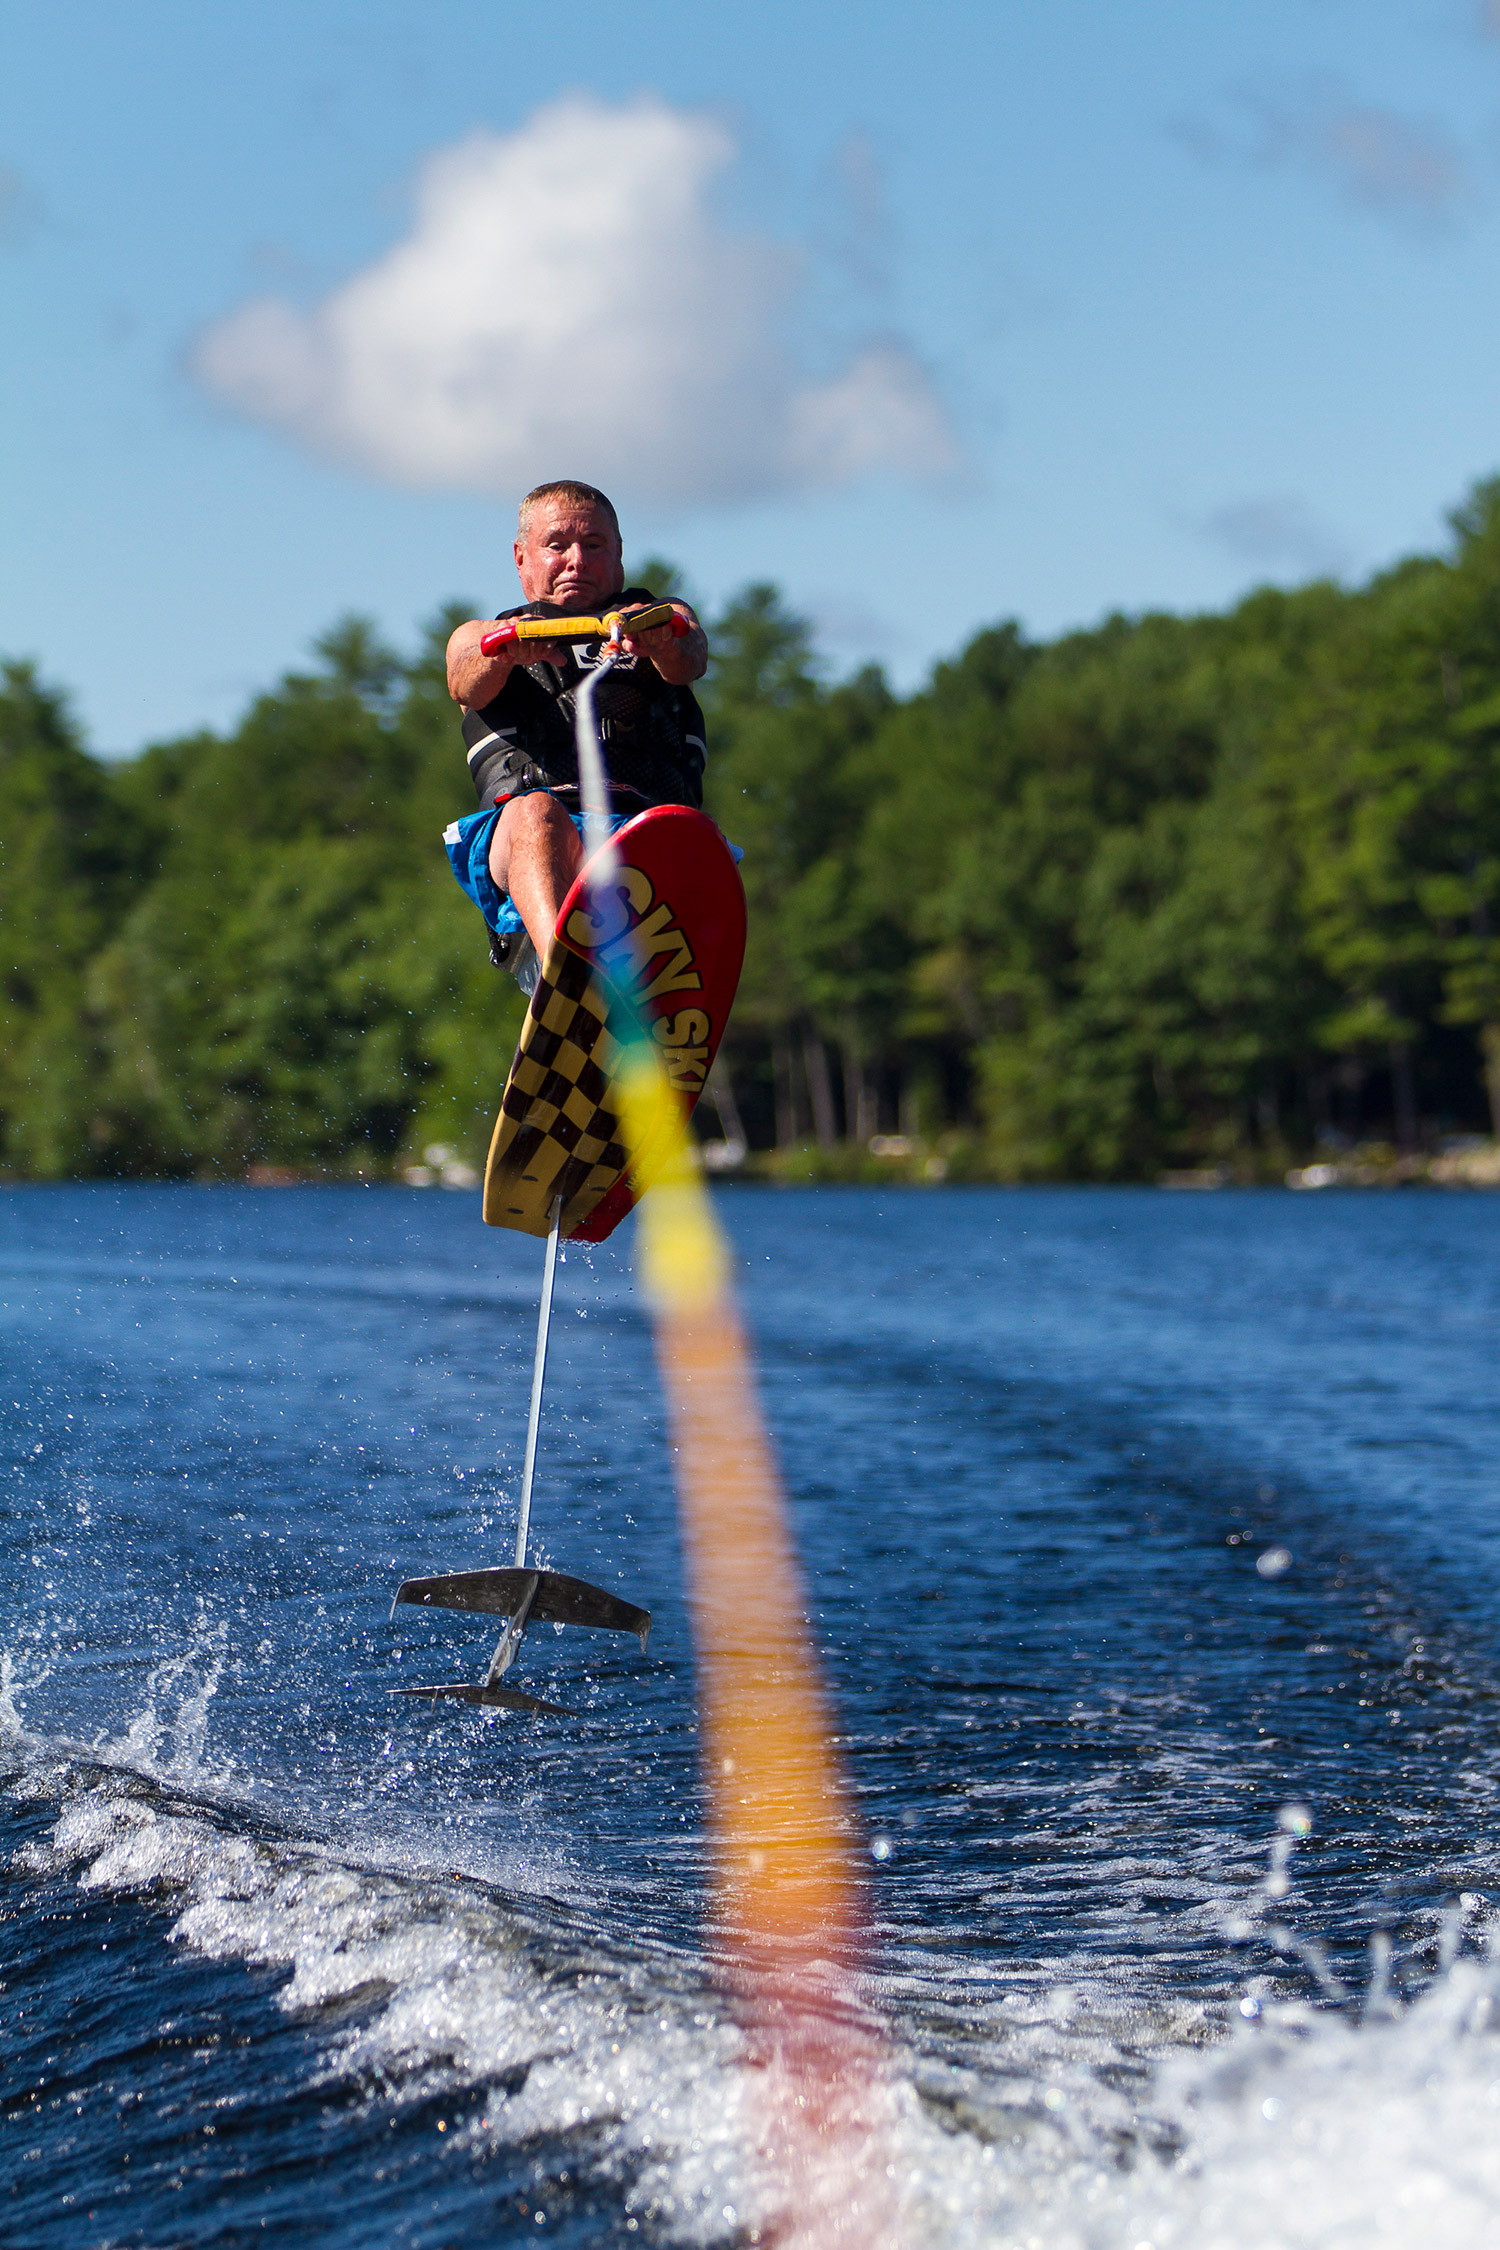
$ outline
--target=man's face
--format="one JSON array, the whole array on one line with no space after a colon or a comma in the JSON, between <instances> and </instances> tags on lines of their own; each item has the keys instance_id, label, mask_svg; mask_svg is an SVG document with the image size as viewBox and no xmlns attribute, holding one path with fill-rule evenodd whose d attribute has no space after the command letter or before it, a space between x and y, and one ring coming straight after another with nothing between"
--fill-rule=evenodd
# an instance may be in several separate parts
<instances>
[{"instance_id":1,"label":"man's face","mask_svg":"<svg viewBox=\"0 0 1500 2250\"><path fill-rule=\"evenodd\" d=\"M587 614L596 611L623 589L622 551L617 529L605 510L557 497L534 503L524 537L516 537L514 555L522 590L528 602L547 601L570 613Z\"/></svg>"}]
</instances>

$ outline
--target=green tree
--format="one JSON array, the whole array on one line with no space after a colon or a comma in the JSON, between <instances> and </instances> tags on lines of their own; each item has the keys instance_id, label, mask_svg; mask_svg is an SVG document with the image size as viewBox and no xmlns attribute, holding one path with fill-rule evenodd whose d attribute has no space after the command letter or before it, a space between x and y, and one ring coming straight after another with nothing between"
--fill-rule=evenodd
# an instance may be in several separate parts
<instances>
[{"instance_id":1,"label":"green tree","mask_svg":"<svg viewBox=\"0 0 1500 2250\"><path fill-rule=\"evenodd\" d=\"M128 802L113 795L107 771L83 750L61 695L42 686L28 664L6 664L0 689L0 925L4 931L3 977L0 981L0 1160L7 1170L41 1178L75 1176L110 1168L114 1123L98 1097L106 1028L86 995L89 964L118 921L145 872L150 838Z\"/></svg>"},{"instance_id":2,"label":"green tree","mask_svg":"<svg viewBox=\"0 0 1500 2250\"><path fill-rule=\"evenodd\" d=\"M807 628L769 584L749 586L711 625L709 809L745 854L751 947L725 1054L758 1141L861 1140L891 1120L945 1138L955 1165L998 1178L1150 1177L1163 1165L1216 1161L1271 1177L1323 1128L1416 1137L1500 1114L1500 479L1470 493L1444 555L1415 557L1361 586L1259 591L1221 615L1116 617L1042 644L1005 622L980 633L915 694L898 699L875 667L831 683ZM448 632L474 605L451 604L406 659L364 619L346 618L227 735L198 734L109 767L88 756L58 695L13 665L0 685L0 911L5 931L0 1156L10 1173L54 1177L118 1170L239 1175L249 1162L383 1169L437 1139L480 1153L522 1007L449 873L439 837L473 803L442 659ZM639 574L662 591L681 582L656 560Z\"/></svg>"}]
</instances>

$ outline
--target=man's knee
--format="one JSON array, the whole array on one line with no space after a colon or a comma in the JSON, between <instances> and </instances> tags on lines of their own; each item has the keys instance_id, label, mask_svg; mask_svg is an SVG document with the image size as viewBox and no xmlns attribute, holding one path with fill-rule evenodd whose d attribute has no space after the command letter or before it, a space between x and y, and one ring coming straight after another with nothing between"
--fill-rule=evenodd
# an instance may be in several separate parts
<instances>
[{"instance_id":1,"label":"man's knee","mask_svg":"<svg viewBox=\"0 0 1500 2250\"><path fill-rule=\"evenodd\" d=\"M577 842L577 832L564 808L545 790L534 790L510 800L503 809L493 831L489 858L492 878L502 890L509 888L507 879L513 854L518 847L523 852L567 850Z\"/></svg>"}]
</instances>

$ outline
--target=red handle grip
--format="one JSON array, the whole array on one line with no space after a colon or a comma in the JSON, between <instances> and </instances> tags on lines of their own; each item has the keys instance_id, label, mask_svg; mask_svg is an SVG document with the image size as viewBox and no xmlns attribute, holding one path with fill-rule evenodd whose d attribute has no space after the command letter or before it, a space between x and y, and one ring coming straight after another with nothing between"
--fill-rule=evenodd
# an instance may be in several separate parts
<instances>
[{"instance_id":1,"label":"red handle grip","mask_svg":"<svg viewBox=\"0 0 1500 2250\"><path fill-rule=\"evenodd\" d=\"M518 636L514 619L510 620L483 636L480 645L481 653L486 656L492 655L501 647L516 640Z\"/></svg>"}]
</instances>

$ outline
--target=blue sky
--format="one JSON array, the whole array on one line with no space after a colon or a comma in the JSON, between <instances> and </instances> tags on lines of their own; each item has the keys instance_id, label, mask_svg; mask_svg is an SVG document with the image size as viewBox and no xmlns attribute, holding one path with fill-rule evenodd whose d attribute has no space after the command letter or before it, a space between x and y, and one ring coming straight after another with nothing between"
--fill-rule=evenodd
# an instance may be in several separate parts
<instances>
[{"instance_id":1,"label":"blue sky","mask_svg":"<svg viewBox=\"0 0 1500 2250\"><path fill-rule=\"evenodd\" d=\"M1117 608L1217 606L1255 582L1363 572L1443 537L1443 512L1500 459L1500 0L939 0L920 9L833 0L526 10L505 0L139 0L0 4L0 284L4 293L1 644L71 690L94 746L110 754L233 715L341 612L370 611L400 645L450 596L493 609L510 599L513 497L536 476L580 472L619 490L629 549L674 555L706 602L768 575L812 618L833 666L879 657L902 684L999 615L1046 634Z\"/></svg>"}]
</instances>

